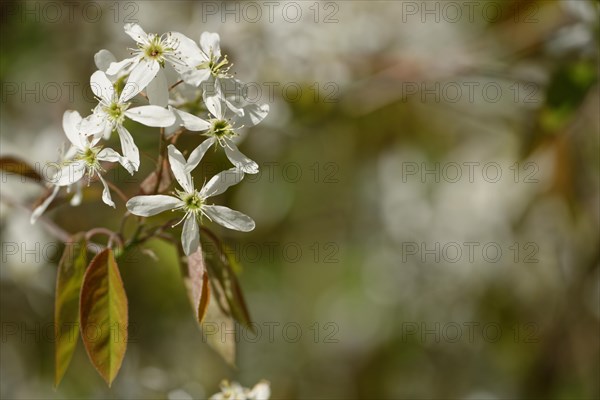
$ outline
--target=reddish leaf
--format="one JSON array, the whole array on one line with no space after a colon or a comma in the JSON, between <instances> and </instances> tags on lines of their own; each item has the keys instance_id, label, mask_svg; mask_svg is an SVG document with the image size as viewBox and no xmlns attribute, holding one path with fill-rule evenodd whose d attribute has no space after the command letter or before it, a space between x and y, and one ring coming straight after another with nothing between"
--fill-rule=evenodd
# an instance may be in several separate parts
<instances>
[{"instance_id":1,"label":"reddish leaf","mask_svg":"<svg viewBox=\"0 0 600 400\"><path fill-rule=\"evenodd\" d=\"M112 249L105 249L92 260L85 274L81 292L80 309L81 331L83 341L87 352L92 363L110 387L121 366L125 354L127 343L128 307L126 295L118 268Z\"/></svg>"},{"instance_id":2,"label":"reddish leaf","mask_svg":"<svg viewBox=\"0 0 600 400\"><path fill-rule=\"evenodd\" d=\"M223 311L227 314L231 316L241 324L252 331L254 330L242 290L236 275L234 268L239 270L241 267L232 265L235 260L227 254L228 252L218 239L212 233L208 235L216 246L217 254L215 255L211 254L211 259L204 263L207 265L209 275L211 279L211 286L215 295Z\"/></svg>"},{"instance_id":3,"label":"reddish leaf","mask_svg":"<svg viewBox=\"0 0 600 400\"><path fill-rule=\"evenodd\" d=\"M55 386L59 385L69 365L76 346L79 335L79 297L87 262L87 242L83 234L79 234L72 237L67 243L58 266L56 285L55 304Z\"/></svg>"},{"instance_id":4,"label":"reddish leaf","mask_svg":"<svg viewBox=\"0 0 600 400\"><path fill-rule=\"evenodd\" d=\"M203 256L201 247L199 247L197 251L191 255L187 257L188 269L188 275L185 279L186 286L195 312L197 321L201 324L208 309L210 294L209 281Z\"/></svg>"}]
</instances>

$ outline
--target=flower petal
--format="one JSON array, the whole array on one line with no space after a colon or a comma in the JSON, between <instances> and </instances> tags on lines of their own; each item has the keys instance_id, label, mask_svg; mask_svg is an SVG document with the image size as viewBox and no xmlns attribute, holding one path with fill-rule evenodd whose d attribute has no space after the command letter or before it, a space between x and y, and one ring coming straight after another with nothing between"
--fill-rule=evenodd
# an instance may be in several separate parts
<instances>
[{"instance_id":1,"label":"flower petal","mask_svg":"<svg viewBox=\"0 0 600 400\"><path fill-rule=\"evenodd\" d=\"M168 127L174 124L176 120L175 115L167 109L156 105L148 105L146 106L139 106L125 111L125 115L131 119L147 126L156 127Z\"/></svg>"},{"instance_id":2,"label":"flower petal","mask_svg":"<svg viewBox=\"0 0 600 400\"><path fill-rule=\"evenodd\" d=\"M195 68L199 64L208 60L201 51L197 44L190 38L178 32L169 32L168 36L174 47L176 47L177 62L173 62L173 66L177 72L181 73L191 68Z\"/></svg>"},{"instance_id":3,"label":"flower petal","mask_svg":"<svg viewBox=\"0 0 600 400\"><path fill-rule=\"evenodd\" d=\"M175 108L171 108L171 111L175 112L182 121L184 127L191 131L203 131L207 130L212 126L209 122L202 119L192 114L179 110Z\"/></svg>"},{"instance_id":4,"label":"flower petal","mask_svg":"<svg viewBox=\"0 0 600 400\"><path fill-rule=\"evenodd\" d=\"M100 135L104 134L106 130L112 131L112 125L108 121L106 114L98 108L93 113L82 120L79 129L83 134L88 135Z\"/></svg>"},{"instance_id":5,"label":"flower petal","mask_svg":"<svg viewBox=\"0 0 600 400\"><path fill-rule=\"evenodd\" d=\"M71 110L67 110L63 115L63 128L67 137L72 144L79 149L83 149L86 145L85 140L80 133L79 130L82 118L78 112Z\"/></svg>"},{"instance_id":6,"label":"flower petal","mask_svg":"<svg viewBox=\"0 0 600 400\"><path fill-rule=\"evenodd\" d=\"M206 152L214 143L215 139L211 137L205 140L198 146L194 149L188 158L185 169L189 172L195 169L202 159Z\"/></svg>"},{"instance_id":7,"label":"flower petal","mask_svg":"<svg viewBox=\"0 0 600 400\"><path fill-rule=\"evenodd\" d=\"M255 174L259 172L259 168L258 164L240 152L236 145L229 139L224 139L226 144L223 147L227 157L234 165L246 173L251 174Z\"/></svg>"},{"instance_id":8,"label":"flower petal","mask_svg":"<svg viewBox=\"0 0 600 400\"><path fill-rule=\"evenodd\" d=\"M110 102L113 100L114 92L114 87L111 81L107 77L105 72L101 71L97 71L92 74L90 79L90 83L92 92L98 97L106 102Z\"/></svg>"},{"instance_id":9,"label":"flower petal","mask_svg":"<svg viewBox=\"0 0 600 400\"><path fill-rule=\"evenodd\" d=\"M270 385L268 381L262 380L256 384L248 394L248 398L255 400L269 400L271 394Z\"/></svg>"},{"instance_id":10,"label":"flower petal","mask_svg":"<svg viewBox=\"0 0 600 400\"><path fill-rule=\"evenodd\" d=\"M186 171L186 161L184 157L178 149L173 145L168 145L168 154L170 166L173 173L176 179L182 188L187 192L191 192L193 189L192 181L190 173Z\"/></svg>"},{"instance_id":11,"label":"flower petal","mask_svg":"<svg viewBox=\"0 0 600 400\"><path fill-rule=\"evenodd\" d=\"M103 177L99 174L98 175L98 176L104 187L102 195L102 199L104 203L114 208L116 208L115 204L112 200L109 188L106 182Z\"/></svg>"},{"instance_id":12,"label":"flower petal","mask_svg":"<svg viewBox=\"0 0 600 400\"><path fill-rule=\"evenodd\" d=\"M73 206L78 206L81 204L83 196L82 195L82 182L80 181L75 183L75 193L71 199L70 201L70 205Z\"/></svg>"},{"instance_id":13,"label":"flower petal","mask_svg":"<svg viewBox=\"0 0 600 400\"><path fill-rule=\"evenodd\" d=\"M131 57L118 62L112 62L105 71L107 75L113 76L119 74L120 72L125 70L133 65L138 63L140 59L137 57Z\"/></svg>"},{"instance_id":14,"label":"flower petal","mask_svg":"<svg viewBox=\"0 0 600 400\"><path fill-rule=\"evenodd\" d=\"M112 63L116 63L116 58L110 51L105 49L102 49L94 55L94 59L96 67L101 71L105 72L109 68Z\"/></svg>"},{"instance_id":15,"label":"flower petal","mask_svg":"<svg viewBox=\"0 0 600 400\"><path fill-rule=\"evenodd\" d=\"M252 231L255 227L255 222L248 216L242 213L223 206L212 205L202 206L202 209L211 220L227 228L244 232Z\"/></svg>"},{"instance_id":16,"label":"flower petal","mask_svg":"<svg viewBox=\"0 0 600 400\"><path fill-rule=\"evenodd\" d=\"M142 91L155 77L161 67L158 62L153 60L149 61L142 59L133 69L130 74L126 84L121 93L119 100L121 102L126 102Z\"/></svg>"},{"instance_id":17,"label":"flower petal","mask_svg":"<svg viewBox=\"0 0 600 400\"><path fill-rule=\"evenodd\" d=\"M248 103L245 101L247 88L241 81L233 78L224 78L220 77L215 81L218 83L221 93L223 93L223 99L228 108L236 114L240 116L244 116L244 111L243 106Z\"/></svg>"},{"instance_id":18,"label":"flower petal","mask_svg":"<svg viewBox=\"0 0 600 400\"><path fill-rule=\"evenodd\" d=\"M209 78L211 74L209 69L191 69L180 73L181 78L188 84L194 86L198 87Z\"/></svg>"},{"instance_id":19,"label":"flower petal","mask_svg":"<svg viewBox=\"0 0 600 400\"><path fill-rule=\"evenodd\" d=\"M203 99L207 108L216 118L220 119L224 119L224 116L222 104L222 94L219 86L215 81L214 77L211 77L202 85L203 89Z\"/></svg>"},{"instance_id":20,"label":"flower petal","mask_svg":"<svg viewBox=\"0 0 600 400\"><path fill-rule=\"evenodd\" d=\"M186 218L183 226L181 239L184 252L188 256L194 253L198 249L199 245L199 227L194 214L193 213L189 213Z\"/></svg>"},{"instance_id":21,"label":"flower petal","mask_svg":"<svg viewBox=\"0 0 600 400\"><path fill-rule=\"evenodd\" d=\"M35 208L30 217L30 224L34 224L40 216L44 213L47 208L55 198L60 188L59 186L55 186L52 192L39 206Z\"/></svg>"},{"instance_id":22,"label":"flower petal","mask_svg":"<svg viewBox=\"0 0 600 400\"><path fill-rule=\"evenodd\" d=\"M76 182L80 180L84 176L86 168L85 162L81 160L68 164L62 167L54 176L50 181L55 185L60 186L67 186Z\"/></svg>"},{"instance_id":23,"label":"flower petal","mask_svg":"<svg viewBox=\"0 0 600 400\"><path fill-rule=\"evenodd\" d=\"M121 125L117 125L117 131L119 135L122 150L124 157L128 159L133 165L134 170L137 171L140 164L139 151L131 135L128 130Z\"/></svg>"},{"instance_id":24,"label":"flower petal","mask_svg":"<svg viewBox=\"0 0 600 400\"><path fill-rule=\"evenodd\" d=\"M237 184L242 180L244 176L244 172L237 168L231 168L231 169L223 171L212 177L203 187L200 192L200 197L207 198L218 195L226 191L230 187Z\"/></svg>"},{"instance_id":25,"label":"flower petal","mask_svg":"<svg viewBox=\"0 0 600 400\"><path fill-rule=\"evenodd\" d=\"M138 43L145 44L149 43L148 35L141 27L141 26L135 23L127 23L124 27L125 33Z\"/></svg>"},{"instance_id":26,"label":"flower petal","mask_svg":"<svg viewBox=\"0 0 600 400\"><path fill-rule=\"evenodd\" d=\"M200 46L205 53L210 56L211 52L216 59L221 58L220 41L220 37L218 33L203 32L200 37Z\"/></svg>"},{"instance_id":27,"label":"flower petal","mask_svg":"<svg viewBox=\"0 0 600 400\"><path fill-rule=\"evenodd\" d=\"M144 196L136 196L130 199L126 204L127 209L133 214L138 216L147 217L155 215L165 211L175 209L183 205L182 201L176 197L163 195L146 195Z\"/></svg>"},{"instance_id":28,"label":"flower petal","mask_svg":"<svg viewBox=\"0 0 600 400\"><path fill-rule=\"evenodd\" d=\"M132 162L125 157L122 156L114 150L110 148L104 148L98 153L97 158L102 161L115 162L119 162L132 176L135 171L135 167Z\"/></svg>"},{"instance_id":29,"label":"flower petal","mask_svg":"<svg viewBox=\"0 0 600 400\"><path fill-rule=\"evenodd\" d=\"M270 108L268 104L251 104L243 107L243 116L238 115L233 118L236 126L242 126L249 127L254 126L261 122L267 115Z\"/></svg>"},{"instance_id":30,"label":"flower petal","mask_svg":"<svg viewBox=\"0 0 600 400\"><path fill-rule=\"evenodd\" d=\"M167 107L169 98L168 85L166 77L163 71L159 70L156 76L148 85L146 91L150 104L155 105L162 107Z\"/></svg>"}]
</instances>

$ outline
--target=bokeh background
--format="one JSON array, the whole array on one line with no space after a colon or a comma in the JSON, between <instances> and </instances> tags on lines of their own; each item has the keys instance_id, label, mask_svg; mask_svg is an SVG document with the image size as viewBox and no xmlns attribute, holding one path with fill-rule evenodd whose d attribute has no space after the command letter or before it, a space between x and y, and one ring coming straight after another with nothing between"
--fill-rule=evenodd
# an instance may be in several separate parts
<instances>
[{"instance_id":1,"label":"bokeh background","mask_svg":"<svg viewBox=\"0 0 600 400\"><path fill-rule=\"evenodd\" d=\"M202 399L217 391L220 380L229 378L250 387L262 378L271 381L273 398L422 398L501 399L526 398L590 399L599 397L600 363L599 182L598 1L508 1L461 2L364 1L228 2L156 1L128 2L2 2L1 29L1 154L20 157L38 165L57 160L57 151L66 141L60 124L64 109L75 109L86 115L95 103L87 85L97 51L106 47L122 60L134 44L123 31L124 23L137 21L149 32L180 31L197 41L202 30L218 32L238 78L248 83L252 98L271 105L269 118L248 132L240 149L260 164L263 172L228 191L216 201L253 216L257 229L245 235L212 226L230 246L243 267L240 280L259 334L240 331L236 369L231 367L207 346L193 319L174 250L158 240L149 244L157 258L140 251L119 262L130 304L131 339L120 375L109 390L90 364L80 343L61 387L54 391L52 325L55 272L62 245L43 224L29 226L27 210L43 190L14 176L2 175L1 231L2 237L0 395L8 399L59 398ZM102 225L117 230L125 207L115 194L116 211L101 204L98 184L86 188L84 204L73 209L66 204L46 213L55 224L72 233ZM158 131L132 123L130 127L142 152L142 167L137 176L108 175L131 196L140 182L152 169L158 143ZM210 153L205 173L229 166L220 153ZM201 141L199 136L187 135L178 143L188 152Z\"/></svg>"}]
</instances>

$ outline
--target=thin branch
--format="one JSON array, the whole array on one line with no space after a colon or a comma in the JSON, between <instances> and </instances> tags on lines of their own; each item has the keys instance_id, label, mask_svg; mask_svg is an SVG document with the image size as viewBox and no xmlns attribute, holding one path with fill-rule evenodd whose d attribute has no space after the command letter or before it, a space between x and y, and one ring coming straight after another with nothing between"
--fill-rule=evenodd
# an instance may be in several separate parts
<instances>
[{"instance_id":1,"label":"thin branch","mask_svg":"<svg viewBox=\"0 0 600 400\"><path fill-rule=\"evenodd\" d=\"M179 84L183 83L183 80L179 80L168 88L168 91L170 91L179 85Z\"/></svg>"}]
</instances>

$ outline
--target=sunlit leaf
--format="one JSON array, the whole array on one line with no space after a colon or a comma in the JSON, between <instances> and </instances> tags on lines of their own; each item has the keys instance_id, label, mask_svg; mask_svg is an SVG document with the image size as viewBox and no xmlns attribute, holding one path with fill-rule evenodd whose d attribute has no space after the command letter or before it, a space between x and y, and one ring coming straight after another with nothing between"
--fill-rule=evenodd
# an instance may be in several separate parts
<instances>
[{"instance_id":1,"label":"sunlit leaf","mask_svg":"<svg viewBox=\"0 0 600 400\"><path fill-rule=\"evenodd\" d=\"M54 326L55 332L55 386L59 385L69 365L79 337L79 297L87 262L87 242L83 234L79 234L72 237L67 243L58 266L55 299L55 322Z\"/></svg>"},{"instance_id":2,"label":"sunlit leaf","mask_svg":"<svg viewBox=\"0 0 600 400\"><path fill-rule=\"evenodd\" d=\"M85 274L81 292L80 313L82 338L87 352L92 363L110 387L121 366L125 354L127 343L128 307L126 295L118 268L112 249L105 249L92 260Z\"/></svg>"},{"instance_id":3,"label":"sunlit leaf","mask_svg":"<svg viewBox=\"0 0 600 400\"><path fill-rule=\"evenodd\" d=\"M39 183L43 183L43 179L39 173L28 163L15 157L9 156L0 157L0 169L10 173L16 174L21 176L35 181Z\"/></svg>"},{"instance_id":4,"label":"sunlit leaf","mask_svg":"<svg viewBox=\"0 0 600 400\"><path fill-rule=\"evenodd\" d=\"M198 250L187 258L188 268L188 275L185 279L186 285L196 316L198 322L202 323L208 307L210 296L209 280L201 247L199 247Z\"/></svg>"}]
</instances>

